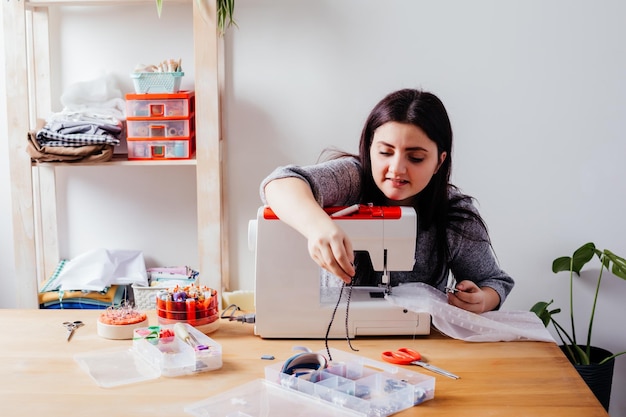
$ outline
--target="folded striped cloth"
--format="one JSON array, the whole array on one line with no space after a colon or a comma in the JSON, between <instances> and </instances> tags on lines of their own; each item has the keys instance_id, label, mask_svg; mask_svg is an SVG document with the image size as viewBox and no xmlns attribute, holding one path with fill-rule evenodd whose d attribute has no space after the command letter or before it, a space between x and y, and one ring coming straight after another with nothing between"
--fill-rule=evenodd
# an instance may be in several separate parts
<instances>
[{"instance_id":1,"label":"folded striped cloth","mask_svg":"<svg viewBox=\"0 0 626 417\"><path fill-rule=\"evenodd\" d=\"M59 290L58 278L68 260L61 260L57 266L53 274L41 284L38 296L40 308L50 308L54 309L73 308L80 308L103 309L112 305L119 306L125 297L126 290L124 286L112 285L103 289L102 291L70 290Z\"/></svg>"},{"instance_id":2,"label":"folded striped cloth","mask_svg":"<svg viewBox=\"0 0 626 417\"><path fill-rule=\"evenodd\" d=\"M119 137L122 132L122 127L121 123L116 124L66 120L49 121L37 134L37 140L41 146L68 146L73 147L87 145L102 144L119 145L120 142Z\"/></svg>"},{"instance_id":3,"label":"folded striped cloth","mask_svg":"<svg viewBox=\"0 0 626 417\"><path fill-rule=\"evenodd\" d=\"M35 132L28 132L26 151L33 160L40 162L89 162L93 163L110 161L113 156L113 145L103 143L99 144L76 146L66 146L42 145L37 141Z\"/></svg>"}]
</instances>

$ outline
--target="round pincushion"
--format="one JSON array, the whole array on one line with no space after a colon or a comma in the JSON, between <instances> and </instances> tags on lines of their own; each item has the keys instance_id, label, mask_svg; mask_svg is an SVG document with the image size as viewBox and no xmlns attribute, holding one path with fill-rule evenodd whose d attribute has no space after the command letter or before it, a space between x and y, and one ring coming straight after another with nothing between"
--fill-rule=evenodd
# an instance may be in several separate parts
<instances>
[{"instance_id":1,"label":"round pincushion","mask_svg":"<svg viewBox=\"0 0 626 417\"><path fill-rule=\"evenodd\" d=\"M148 326L148 319L146 314L129 307L123 306L119 308L110 307L99 316L97 323L97 331L99 336L109 339L116 339L120 340L133 338L134 330L139 328Z\"/></svg>"}]
</instances>

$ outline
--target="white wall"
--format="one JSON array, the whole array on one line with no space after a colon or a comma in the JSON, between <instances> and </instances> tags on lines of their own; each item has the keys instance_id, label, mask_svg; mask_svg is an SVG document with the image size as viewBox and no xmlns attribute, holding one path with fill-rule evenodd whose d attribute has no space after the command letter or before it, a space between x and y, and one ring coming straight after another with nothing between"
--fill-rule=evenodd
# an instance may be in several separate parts
<instances>
[{"instance_id":1,"label":"white wall","mask_svg":"<svg viewBox=\"0 0 626 417\"><path fill-rule=\"evenodd\" d=\"M626 55L624 51L626 4L617 0L586 2L525 0L502 2L495 0L460 1L370 0L237 0L236 17L239 29L229 29L226 39L227 86L224 104L225 183L229 206L232 289L253 289L253 254L247 249L247 224L259 206L258 183L278 164L315 162L321 150L331 145L355 152L363 122L372 106L389 91L404 87L420 87L438 93L448 108L455 133L453 179L464 191L476 197L488 225L500 263L518 282L504 308L527 310L536 301L554 299L565 309L567 277L551 274L551 261L591 240L624 256L626 249L622 217L626 204L623 190L626 118ZM117 170L98 168L60 176L62 194L70 221L62 224L63 255L72 257L96 244L141 248L153 263L197 263L193 211L195 194L190 172L178 167L167 173L180 188L176 197L189 203L181 209L179 229L174 245L163 246L149 227L126 232L127 226L109 229L139 208L129 200L138 188L148 195L162 195L150 181L163 179L165 174L133 168ZM124 29L153 10L129 8L125 15L101 12L102 20L85 31L85 17L75 11L58 19L62 25L60 41L76 48L58 47L63 69L59 88L80 77L95 76L102 67L115 72L130 91L128 72L138 62L149 63L182 54L188 76L192 70L189 43L188 9L170 6L143 39ZM594 333L594 343L615 351L626 350L626 335L608 321L624 314L622 295L626 293L626 282L607 278ZM626 417L626 399L619 397L626 383L626 355L616 361L611 416ZM82 215L100 204L111 216L94 231L94 219ZM106 33L111 42L91 50L84 39L92 33ZM581 310L592 289L585 284L579 304ZM171 216L166 210L155 213L155 219ZM580 333L586 324L581 316ZM135 176L140 183L127 181Z\"/></svg>"},{"instance_id":2,"label":"white wall","mask_svg":"<svg viewBox=\"0 0 626 417\"><path fill-rule=\"evenodd\" d=\"M198 268L196 218L195 167L189 166L160 168L152 167L77 167L57 169L58 198L60 206L65 209L59 211L59 231L60 251L63 258L71 258L96 247L143 250L147 266L187 265ZM153 4L123 7L65 7L53 12L53 18L59 30L55 32L59 57L56 63L62 70L53 72L58 78L54 98L59 97L74 82L94 79L104 74L113 75L123 93L135 92L130 75L136 64L157 64L168 59L181 59L184 73L181 84L182 89L193 89L194 72L192 42L191 5L170 4L166 2L160 20ZM142 29L132 31L124 29L132 27ZM63 109L59 101L55 110Z\"/></svg>"},{"instance_id":3,"label":"white wall","mask_svg":"<svg viewBox=\"0 0 626 417\"><path fill-rule=\"evenodd\" d=\"M238 287L253 288L253 258L246 245L246 220L254 216L259 203L258 183L275 166L290 163L314 163L323 147L333 145L355 152L362 124L373 105L388 92L403 87L420 87L437 93L448 107L455 134L453 181L476 199L489 227L497 256L517 283L504 308L528 310L536 301L555 299L566 310L567 276L551 273L551 261L558 256L568 255L587 240L626 255L625 224L626 194L624 190L626 142L626 57L624 44L626 4L619 1L586 2L525 0L504 2L495 0L429 2L410 0L378 1L348 0L337 1L243 0L237 2L238 29L230 30L227 37L228 66L226 106L227 169L226 184L230 201L232 270ZM626 350L626 338L619 317L624 316L623 297L626 292L626 281L605 278L605 289L597 315L593 341L614 351ZM611 416L626 416L626 400L620 395L626 383L626 355L616 361ZM588 310L591 284L584 286L579 308ZM586 320L581 316L579 334L585 332ZM568 323L564 312L560 321Z\"/></svg>"}]
</instances>

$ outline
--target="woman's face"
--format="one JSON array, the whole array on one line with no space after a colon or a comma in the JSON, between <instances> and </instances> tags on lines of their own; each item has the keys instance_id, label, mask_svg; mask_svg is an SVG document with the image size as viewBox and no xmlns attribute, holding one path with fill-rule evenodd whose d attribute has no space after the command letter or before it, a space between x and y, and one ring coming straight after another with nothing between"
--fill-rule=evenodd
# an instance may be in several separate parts
<instances>
[{"instance_id":1,"label":"woman's face","mask_svg":"<svg viewBox=\"0 0 626 417\"><path fill-rule=\"evenodd\" d=\"M395 122L387 122L376 129L370 149L371 167L374 181L387 198L389 204L398 205L411 205L412 199L426 187L447 156L445 152L438 156L437 144L427 136L422 129L411 124Z\"/></svg>"}]
</instances>

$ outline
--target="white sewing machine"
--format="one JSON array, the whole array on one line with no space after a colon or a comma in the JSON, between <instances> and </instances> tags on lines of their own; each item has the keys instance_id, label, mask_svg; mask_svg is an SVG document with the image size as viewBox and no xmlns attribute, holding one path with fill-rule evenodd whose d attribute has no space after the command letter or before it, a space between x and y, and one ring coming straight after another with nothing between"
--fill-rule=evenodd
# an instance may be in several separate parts
<instances>
[{"instance_id":1,"label":"white sewing machine","mask_svg":"<svg viewBox=\"0 0 626 417\"><path fill-rule=\"evenodd\" d=\"M360 336L409 335L424 335L430 333L430 314L409 311L383 298L387 291L392 291L388 279L380 285L365 287L355 286L345 287L330 330L328 328L341 291L341 280L321 268L310 258L305 237L278 219L269 207L260 207L255 220L250 221L248 235L250 249L255 250L255 334L264 338L297 338L324 339L328 330L328 338L342 338ZM413 270L417 227L417 217L414 209L407 207L374 207L361 205L353 208L359 210L347 215L333 216L342 207L326 209L350 238L355 251L368 251L375 271L383 271L383 280L388 276L387 271L408 271ZM346 321L346 306L349 290L350 294L347 326Z\"/></svg>"}]
</instances>

